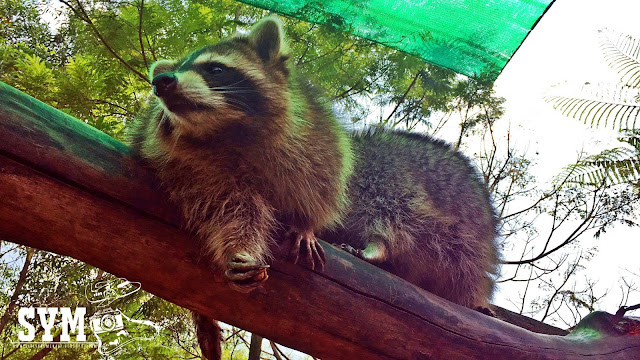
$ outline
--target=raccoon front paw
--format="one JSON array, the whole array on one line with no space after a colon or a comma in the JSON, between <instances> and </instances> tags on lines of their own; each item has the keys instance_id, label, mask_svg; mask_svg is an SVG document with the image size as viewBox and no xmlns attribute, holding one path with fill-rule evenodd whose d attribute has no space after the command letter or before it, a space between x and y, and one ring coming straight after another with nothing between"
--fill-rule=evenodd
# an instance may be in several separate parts
<instances>
[{"instance_id":1,"label":"raccoon front paw","mask_svg":"<svg viewBox=\"0 0 640 360\"><path fill-rule=\"evenodd\" d=\"M231 287L238 291L244 292L248 292L257 287L268 278L267 270L270 266L257 261L251 256L245 253L238 253L233 256L231 260L227 264L227 269L225 272L225 276Z\"/></svg>"},{"instance_id":2,"label":"raccoon front paw","mask_svg":"<svg viewBox=\"0 0 640 360\"><path fill-rule=\"evenodd\" d=\"M307 264L311 267L312 270L317 267L320 271L324 271L324 265L326 262L326 258L324 250L312 231L311 230L303 231L292 229L287 233L286 237L290 239L291 243L289 254L289 258L294 264L298 262L300 256L303 255Z\"/></svg>"},{"instance_id":3,"label":"raccoon front paw","mask_svg":"<svg viewBox=\"0 0 640 360\"><path fill-rule=\"evenodd\" d=\"M355 248L350 245L342 243L343 244L333 244L333 245L338 247L342 250L355 256L361 259L365 259L364 255L362 250L358 249Z\"/></svg>"}]
</instances>

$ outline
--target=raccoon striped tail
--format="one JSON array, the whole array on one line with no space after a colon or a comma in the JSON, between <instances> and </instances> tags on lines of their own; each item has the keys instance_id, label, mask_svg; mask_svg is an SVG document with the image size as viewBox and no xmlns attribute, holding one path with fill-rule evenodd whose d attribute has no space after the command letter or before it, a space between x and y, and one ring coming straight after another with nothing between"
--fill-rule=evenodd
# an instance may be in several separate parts
<instances>
[{"instance_id":1,"label":"raccoon striped tail","mask_svg":"<svg viewBox=\"0 0 640 360\"><path fill-rule=\"evenodd\" d=\"M221 360L221 347L222 337L220 328L217 321L206 317L196 312L192 312L192 316L195 326L196 334L203 358L207 360Z\"/></svg>"}]
</instances>

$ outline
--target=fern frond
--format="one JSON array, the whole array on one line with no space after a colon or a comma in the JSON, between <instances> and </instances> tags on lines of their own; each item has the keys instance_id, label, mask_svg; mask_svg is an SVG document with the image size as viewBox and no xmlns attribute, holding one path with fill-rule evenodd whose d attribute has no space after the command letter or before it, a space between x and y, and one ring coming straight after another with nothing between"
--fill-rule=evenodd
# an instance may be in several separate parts
<instances>
[{"instance_id":1,"label":"fern frond","mask_svg":"<svg viewBox=\"0 0 640 360\"><path fill-rule=\"evenodd\" d=\"M622 130L625 129L635 129L637 120L640 114L640 102L623 102L609 101L583 96L545 95L544 100L552 104L554 108L560 110L563 115L577 119L593 127L597 127L602 126L606 127L610 125L614 129Z\"/></svg>"},{"instance_id":2,"label":"fern frond","mask_svg":"<svg viewBox=\"0 0 640 360\"><path fill-rule=\"evenodd\" d=\"M619 33L606 28L599 31L600 45L604 53L605 60L609 66L620 74L622 82L632 87L640 87L640 40L623 33Z\"/></svg>"},{"instance_id":3,"label":"fern frond","mask_svg":"<svg viewBox=\"0 0 640 360\"><path fill-rule=\"evenodd\" d=\"M570 165L564 168L562 172L553 180L556 186L562 185L599 186L603 185L608 186L625 183L632 183L640 181L640 154L637 150L626 148L616 148L603 151L599 154L591 156L575 164Z\"/></svg>"},{"instance_id":4,"label":"fern frond","mask_svg":"<svg viewBox=\"0 0 640 360\"><path fill-rule=\"evenodd\" d=\"M621 132L622 136L618 138L619 141L624 142L629 144L636 149L637 152L640 153L640 129L628 129Z\"/></svg>"}]
</instances>

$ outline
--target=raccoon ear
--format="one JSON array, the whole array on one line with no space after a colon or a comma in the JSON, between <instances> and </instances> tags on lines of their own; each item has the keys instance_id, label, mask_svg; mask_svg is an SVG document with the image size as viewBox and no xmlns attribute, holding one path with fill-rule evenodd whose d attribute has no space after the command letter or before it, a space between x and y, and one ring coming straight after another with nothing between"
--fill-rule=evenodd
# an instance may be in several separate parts
<instances>
[{"instance_id":1,"label":"raccoon ear","mask_svg":"<svg viewBox=\"0 0 640 360\"><path fill-rule=\"evenodd\" d=\"M250 43L256 50L259 56L266 62L267 62L281 56L287 55L288 50L284 38L284 33L280 19L274 16L270 16L263 19L253 26L248 36L248 39Z\"/></svg>"},{"instance_id":2,"label":"raccoon ear","mask_svg":"<svg viewBox=\"0 0 640 360\"><path fill-rule=\"evenodd\" d=\"M151 81L159 74L173 71L175 64L173 61L167 60L161 60L154 62L149 68L148 77L149 75L149 80Z\"/></svg>"}]
</instances>

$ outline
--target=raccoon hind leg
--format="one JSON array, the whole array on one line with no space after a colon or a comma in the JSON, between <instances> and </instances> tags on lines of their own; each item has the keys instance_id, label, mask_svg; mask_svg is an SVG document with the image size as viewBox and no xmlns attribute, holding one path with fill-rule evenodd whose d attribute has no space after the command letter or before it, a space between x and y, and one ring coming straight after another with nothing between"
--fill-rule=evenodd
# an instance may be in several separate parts
<instances>
[{"instance_id":1,"label":"raccoon hind leg","mask_svg":"<svg viewBox=\"0 0 640 360\"><path fill-rule=\"evenodd\" d=\"M483 250L478 247L474 248L464 244L464 242L454 241L449 241L441 246L439 254L435 254L440 261L433 261L431 266L425 266L425 271L422 272L418 285L448 300L470 308L488 308L493 289L494 283L489 274L486 257L482 255Z\"/></svg>"}]
</instances>

